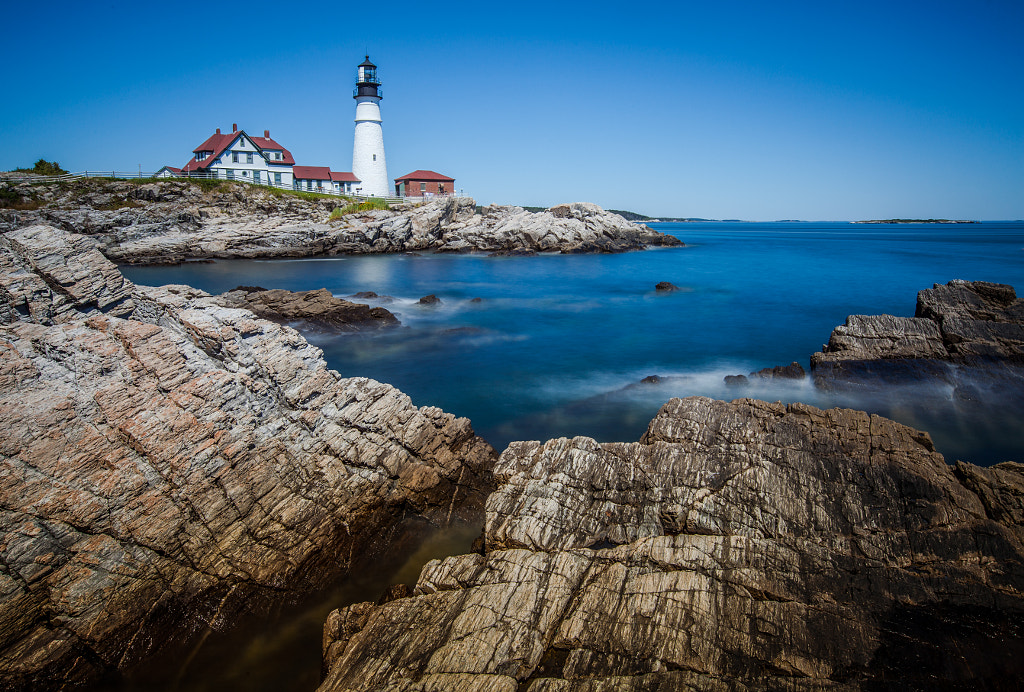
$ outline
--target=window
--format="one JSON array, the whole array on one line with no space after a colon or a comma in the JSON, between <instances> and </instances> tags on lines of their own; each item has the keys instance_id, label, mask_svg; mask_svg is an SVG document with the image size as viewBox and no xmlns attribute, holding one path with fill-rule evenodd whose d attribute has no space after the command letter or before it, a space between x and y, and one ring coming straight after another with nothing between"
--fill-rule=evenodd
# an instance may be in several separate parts
<instances>
[{"instance_id":1,"label":"window","mask_svg":"<svg viewBox=\"0 0 1024 692\"><path fill-rule=\"evenodd\" d=\"M234 179L234 170L232 169L226 169L226 175L227 179Z\"/></svg>"},{"instance_id":2,"label":"window","mask_svg":"<svg viewBox=\"0 0 1024 692\"><path fill-rule=\"evenodd\" d=\"M426 184L425 182L421 182L420 185L420 190L421 192L425 192L426 190Z\"/></svg>"},{"instance_id":3,"label":"window","mask_svg":"<svg viewBox=\"0 0 1024 692\"><path fill-rule=\"evenodd\" d=\"M253 162L253 153L249 152L251 153L246 153L246 163L248 164L252 164Z\"/></svg>"},{"instance_id":4,"label":"window","mask_svg":"<svg viewBox=\"0 0 1024 692\"><path fill-rule=\"evenodd\" d=\"M282 160L282 156L281 152L276 152L275 155L276 160Z\"/></svg>"},{"instance_id":5,"label":"window","mask_svg":"<svg viewBox=\"0 0 1024 692\"><path fill-rule=\"evenodd\" d=\"M313 188L313 182L312 180L308 180L307 183L307 190L311 191Z\"/></svg>"},{"instance_id":6,"label":"window","mask_svg":"<svg viewBox=\"0 0 1024 692\"><path fill-rule=\"evenodd\" d=\"M239 161L239 153L234 151L232 153L232 162L234 163L238 163Z\"/></svg>"},{"instance_id":7,"label":"window","mask_svg":"<svg viewBox=\"0 0 1024 692\"><path fill-rule=\"evenodd\" d=\"M377 159L376 154L373 154L373 161L376 161Z\"/></svg>"},{"instance_id":8,"label":"window","mask_svg":"<svg viewBox=\"0 0 1024 692\"><path fill-rule=\"evenodd\" d=\"M262 182L261 176L261 172L259 171L255 171L254 170L253 175L254 182L258 183L258 184Z\"/></svg>"},{"instance_id":9,"label":"window","mask_svg":"<svg viewBox=\"0 0 1024 692\"><path fill-rule=\"evenodd\" d=\"M281 177L281 173L274 173L274 181L275 185L281 185L282 182Z\"/></svg>"}]
</instances>

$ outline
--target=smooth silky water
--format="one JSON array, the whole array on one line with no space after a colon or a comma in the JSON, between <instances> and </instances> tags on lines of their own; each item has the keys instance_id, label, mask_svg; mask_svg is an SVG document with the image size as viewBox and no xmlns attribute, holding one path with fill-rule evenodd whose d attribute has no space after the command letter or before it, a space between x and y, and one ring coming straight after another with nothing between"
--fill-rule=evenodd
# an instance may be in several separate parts
<instances>
[{"instance_id":1,"label":"smooth silky water","mask_svg":"<svg viewBox=\"0 0 1024 692\"><path fill-rule=\"evenodd\" d=\"M731 223L651 224L685 241L687 247L608 255L547 255L513 258L466 255L410 254L281 260L234 260L155 267L121 267L128 279L147 286L181 282L216 294L243 285L300 290L326 288L339 297L370 290L392 300L361 301L389 308L404 326L375 334L306 335L323 350L329 366L345 376L366 376L397 386L419 406L432 405L471 419L475 431L501 451L510 440L585 435L604 441L636 441L661 405L671 397L701 395L728 400L742 396L826 406L842 405L876 412L928 431L949 462L960 459L986 465L1009 459L1024 461L1024 412L987 402L985 415L971 416L953 405L950 392L929 383L845 396L817 392L810 382L767 382L740 389L725 386L723 377L796 361L808 369L810 357L849 314L914 316L917 291L957 278L1010 284L1024 292L1024 221L968 224ZM287 643L267 642L277 633L294 644L303 628L315 654L326 607L377 596L364 590L338 594L299 618L301 625L273 624L197 656L180 675L179 689L200 689L194 681L218 676L227 665L199 665L202 660L254 661L246 677L246 689L313 689L319 668L294 672L295 686L281 685L281 676L258 672L258 667L286 665L273 656L245 654L245 645L289 649ZM659 281L669 281L682 289L668 294L654 291ZM430 307L416 303L429 293L443 301ZM460 553L469 547L463 536L450 547ZM661 378L657 384L640 384L650 374ZM392 579L380 576L378 587Z\"/></svg>"}]
</instances>

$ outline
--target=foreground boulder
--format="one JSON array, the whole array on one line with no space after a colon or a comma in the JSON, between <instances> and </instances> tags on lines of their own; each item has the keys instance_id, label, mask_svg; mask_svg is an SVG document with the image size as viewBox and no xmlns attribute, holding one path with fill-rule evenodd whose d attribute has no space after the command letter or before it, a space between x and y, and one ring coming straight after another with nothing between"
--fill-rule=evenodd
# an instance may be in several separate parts
<instances>
[{"instance_id":1,"label":"foreground boulder","mask_svg":"<svg viewBox=\"0 0 1024 692\"><path fill-rule=\"evenodd\" d=\"M472 432L469 422L432 407L418 408L393 387L363 378L343 378L326 367L320 351L291 329L221 305L207 294L187 287L146 288L132 285L96 249L94 240L37 225L0 235L0 604L0 688L62 689L135 664L162 646L229 625L238 614L293 599L385 555L399 537L459 521L480 521L495 452Z\"/></svg>"},{"instance_id":2,"label":"foreground boulder","mask_svg":"<svg viewBox=\"0 0 1024 692\"><path fill-rule=\"evenodd\" d=\"M1009 463L986 469L964 464L949 467L924 433L863 412L741 400L730 403L696 398L667 402L639 443L599 444L588 438L512 443L495 468L500 488L488 498L483 552L428 563L410 595L377 605L362 603L332 612L324 627L326 675L321 692L349 690L460 690L551 691L735 689L844 690L869 689L1014 689L1024 669L1024 465Z\"/></svg>"},{"instance_id":3,"label":"foreground boulder","mask_svg":"<svg viewBox=\"0 0 1024 692\"><path fill-rule=\"evenodd\" d=\"M683 242L588 203L562 204L537 213L518 207L493 205L478 211L472 198L454 197L332 216L350 203L346 198L297 196L277 190L235 182L171 180L144 183L92 179L49 184L0 182L5 194L0 200L0 231L43 223L95 237L103 253L114 261L130 263L164 263L201 258L277 257L426 251L449 252L481 251L512 255L540 252L621 252L655 246L682 246ZM8 198L19 200L10 208L2 208Z\"/></svg>"}]
</instances>

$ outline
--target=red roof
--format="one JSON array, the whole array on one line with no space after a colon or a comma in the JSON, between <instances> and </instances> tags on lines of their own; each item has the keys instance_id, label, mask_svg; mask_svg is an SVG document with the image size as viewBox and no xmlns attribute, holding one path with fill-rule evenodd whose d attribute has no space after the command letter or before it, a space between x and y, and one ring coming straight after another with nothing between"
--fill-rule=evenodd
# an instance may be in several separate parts
<instances>
[{"instance_id":1,"label":"red roof","mask_svg":"<svg viewBox=\"0 0 1024 692\"><path fill-rule=\"evenodd\" d=\"M362 182L357 178L356 178L352 172L332 172L330 174L330 179L335 182Z\"/></svg>"},{"instance_id":2,"label":"red roof","mask_svg":"<svg viewBox=\"0 0 1024 692\"><path fill-rule=\"evenodd\" d=\"M331 180L331 173L329 167L309 166L294 166L293 171L294 179Z\"/></svg>"},{"instance_id":3,"label":"red roof","mask_svg":"<svg viewBox=\"0 0 1024 692\"><path fill-rule=\"evenodd\" d=\"M395 182L404 181L431 181L454 182L454 178L448 177L433 171L425 170L416 170L416 171L396 179Z\"/></svg>"},{"instance_id":4,"label":"red roof","mask_svg":"<svg viewBox=\"0 0 1024 692\"><path fill-rule=\"evenodd\" d=\"M192 151L196 153L207 151L213 152L200 162L194 157L181 169L185 172L206 169L240 136L244 135L254 143L261 152L266 149L281 150L283 155L281 160L276 160L269 155L265 155L270 163L282 165L294 165L294 160L290 152L268 137L250 137L243 129L235 132L224 134L218 133L214 134Z\"/></svg>"}]
</instances>

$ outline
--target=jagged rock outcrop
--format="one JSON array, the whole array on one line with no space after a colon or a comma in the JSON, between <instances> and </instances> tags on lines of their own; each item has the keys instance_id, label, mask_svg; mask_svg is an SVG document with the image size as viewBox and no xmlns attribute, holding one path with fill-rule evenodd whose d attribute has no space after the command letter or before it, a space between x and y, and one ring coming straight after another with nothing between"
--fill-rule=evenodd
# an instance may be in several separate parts
<instances>
[{"instance_id":1,"label":"jagged rock outcrop","mask_svg":"<svg viewBox=\"0 0 1024 692\"><path fill-rule=\"evenodd\" d=\"M84 180L48 185L21 183L7 188L22 201L13 208L0 209L0 232L41 222L96 237L103 254L117 262L176 262L191 258L262 257L426 251L451 252L484 251L499 254L539 252L620 252L649 246L682 246L680 240L628 221L593 204L565 204L537 213L514 207L491 205L478 214L474 200L467 198L444 198L424 203L347 214L331 221L331 211L348 203L342 198L307 199L245 184L171 180L141 184L125 181Z\"/></svg>"},{"instance_id":2,"label":"jagged rock outcrop","mask_svg":"<svg viewBox=\"0 0 1024 692\"><path fill-rule=\"evenodd\" d=\"M1001 284L956 280L919 292L915 317L909 318L886 315L848 317L845 324L837 327L820 353L811 354L811 373L817 386L828 389L870 388L917 382L943 383L951 388L953 401L976 408L979 403L999 409L1007 405L1020 409L1024 406L1024 300L1017 298L1013 287Z\"/></svg>"},{"instance_id":3,"label":"jagged rock outcrop","mask_svg":"<svg viewBox=\"0 0 1024 692\"><path fill-rule=\"evenodd\" d=\"M667 402L639 443L599 444L588 438L511 443L495 468L500 488L488 498L484 551L428 563L409 597L339 609L328 617L324 634L326 677L319 692L351 690L542 691L761 689L813 690L902 689L1013 689L1024 672L1024 465L1009 463L986 469L965 464L949 467L924 433L863 412L741 400L730 403L696 398Z\"/></svg>"},{"instance_id":4,"label":"jagged rock outcrop","mask_svg":"<svg viewBox=\"0 0 1024 692\"><path fill-rule=\"evenodd\" d=\"M335 297L326 289L298 291L241 286L217 297L219 303L228 307L236 307L248 309L260 317L282 324L301 324L306 330L334 332L371 330L399 326L399 321L391 312L381 307L372 307Z\"/></svg>"},{"instance_id":5,"label":"jagged rock outcrop","mask_svg":"<svg viewBox=\"0 0 1024 692\"><path fill-rule=\"evenodd\" d=\"M879 363L872 371L926 368L934 370L938 362L968 365L984 365L994 361L1024 365L1024 301L1017 298L1013 287L1000 284L956 280L919 292L915 317L909 318L881 315L872 316L854 315L848 317L845 325L836 327L822 351L812 355L812 371L817 379L836 377L870 367L868 363Z\"/></svg>"},{"instance_id":6,"label":"jagged rock outcrop","mask_svg":"<svg viewBox=\"0 0 1024 692\"><path fill-rule=\"evenodd\" d=\"M363 378L343 378L327 368L320 351L293 331L186 286L151 288L131 285L96 249L95 240L38 225L0 235L0 688L61 689L137 663L157 648L230 623L237 614L297 597L381 556L395 539L426 525L480 520L495 451L474 434L469 422L432 407L417 408L394 387Z\"/></svg>"}]
</instances>

